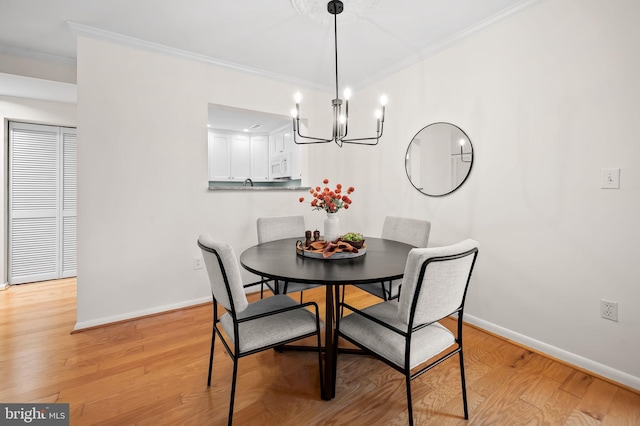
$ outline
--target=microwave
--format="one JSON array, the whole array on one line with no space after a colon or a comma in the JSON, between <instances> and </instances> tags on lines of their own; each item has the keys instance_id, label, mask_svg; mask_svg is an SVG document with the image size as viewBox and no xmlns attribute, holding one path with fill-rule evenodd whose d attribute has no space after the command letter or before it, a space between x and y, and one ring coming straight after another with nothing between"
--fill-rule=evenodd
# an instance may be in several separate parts
<instances>
[{"instance_id":1,"label":"microwave","mask_svg":"<svg viewBox=\"0 0 640 426\"><path fill-rule=\"evenodd\" d=\"M291 153L286 153L273 156L270 161L270 168L269 170L271 179L286 179L291 178Z\"/></svg>"}]
</instances>

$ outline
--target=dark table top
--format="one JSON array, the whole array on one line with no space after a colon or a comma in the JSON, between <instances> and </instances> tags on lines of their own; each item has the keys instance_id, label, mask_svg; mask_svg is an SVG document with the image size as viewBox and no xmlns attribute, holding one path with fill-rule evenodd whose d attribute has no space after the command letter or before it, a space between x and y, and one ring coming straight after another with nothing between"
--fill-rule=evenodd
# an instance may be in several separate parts
<instances>
[{"instance_id":1,"label":"dark table top","mask_svg":"<svg viewBox=\"0 0 640 426\"><path fill-rule=\"evenodd\" d=\"M378 282L401 278L404 272L407 256L413 246L395 241L376 238L366 237L366 254L355 258L341 259L319 259L300 256L296 252L296 241L301 240L297 238L278 240L253 246L244 251L240 257L240 263L247 270L258 275L274 279L285 280L304 283L322 283L326 285L345 284L358 284Z\"/></svg>"}]
</instances>

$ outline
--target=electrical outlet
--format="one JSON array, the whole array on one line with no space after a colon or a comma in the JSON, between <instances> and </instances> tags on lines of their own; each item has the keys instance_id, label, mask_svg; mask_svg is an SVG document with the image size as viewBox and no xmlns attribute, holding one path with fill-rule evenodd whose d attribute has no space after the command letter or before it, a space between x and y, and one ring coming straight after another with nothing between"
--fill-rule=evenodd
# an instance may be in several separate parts
<instances>
[{"instance_id":1,"label":"electrical outlet","mask_svg":"<svg viewBox=\"0 0 640 426\"><path fill-rule=\"evenodd\" d=\"M193 260L193 269L195 270L204 268L203 267L203 259L200 257L194 257Z\"/></svg>"},{"instance_id":2,"label":"electrical outlet","mask_svg":"<svg viewBox=\"0 0 640 426\"><path fill-rule=\"evenodd\" d=\"M618 304L619 303L605 300L600 300L600 309L601 317L607 319L618 322Z\"/></svg>"}]
</instances>

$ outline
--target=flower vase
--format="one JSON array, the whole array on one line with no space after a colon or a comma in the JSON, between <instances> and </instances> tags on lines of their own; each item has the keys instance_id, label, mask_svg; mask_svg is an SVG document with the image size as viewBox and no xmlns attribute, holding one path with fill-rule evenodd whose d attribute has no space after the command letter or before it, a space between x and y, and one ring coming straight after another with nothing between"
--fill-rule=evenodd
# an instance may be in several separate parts
<instances>
[{"instance_id":1,"label":"flower vase","mask_svg":"<svg viewBox=\"0 0 640 426\"><path fill-rule=\"evenodd\" d=\"M327 217L324 221L324 241L333 241L337 239L340 235L340 223L338 218L337 213L333 213L327 212Z\"/></svg>"}]
</instances>

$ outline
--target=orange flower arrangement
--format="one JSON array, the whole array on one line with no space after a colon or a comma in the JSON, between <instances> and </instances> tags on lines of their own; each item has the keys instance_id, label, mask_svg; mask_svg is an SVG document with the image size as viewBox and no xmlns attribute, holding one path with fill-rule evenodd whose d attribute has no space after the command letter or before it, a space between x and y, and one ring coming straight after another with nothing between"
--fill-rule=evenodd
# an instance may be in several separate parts
<instances>
[{"instance_id":1,"label":"orange flower arrangement","mask_svg":"<svg viewBox=\"0 0 640 426\"><path fill-rule=\"evenodd\" d=\"M310 203L313 210L324 210L329 213L336 213L340 208L348 209L352 201L348 195L354 192L355 188L352 186L347 189L345 194L343 194L343 187L339 182L333 190L326 186L322 189L320 186L313 188L309 191L313 198ZM329 179L324 178L323 183L326 185L329 183ZM305 201L305 197L300 197L299 200L301 203Z\"/></svg>"}]
</instances>

